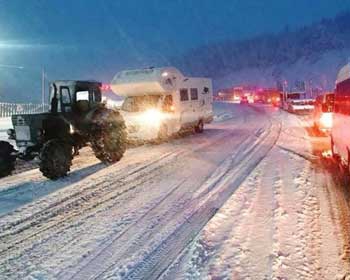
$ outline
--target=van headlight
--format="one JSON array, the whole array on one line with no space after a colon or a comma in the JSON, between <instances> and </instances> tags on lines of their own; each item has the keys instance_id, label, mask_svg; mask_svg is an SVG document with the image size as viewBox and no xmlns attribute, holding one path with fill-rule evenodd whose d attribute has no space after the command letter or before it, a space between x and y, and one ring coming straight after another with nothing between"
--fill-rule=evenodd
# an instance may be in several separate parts
<instances>
[{"instance_id":1,"label":"van headlight","mask_svg":"<svg viewBox=\"0 0 350 280\"><path fill-rule=\"evenodd\" d=\"M151 109L146 111L145 111L141 117L141 120L143 124L154 126L159 126L163 118L163 113L156 109Z\"/></svg>"},{"instance_id":2,"label":"van headlight","mask_svg":"<svg viewBox=\"0 0 350 280\"><path fill-rule=\"evenodd\" d=\"M332 128L333 122L333 118L332 113L324 113L321 115L320 122L322 126L323 127L328 128Z\"/></svg>"}]
</instances>

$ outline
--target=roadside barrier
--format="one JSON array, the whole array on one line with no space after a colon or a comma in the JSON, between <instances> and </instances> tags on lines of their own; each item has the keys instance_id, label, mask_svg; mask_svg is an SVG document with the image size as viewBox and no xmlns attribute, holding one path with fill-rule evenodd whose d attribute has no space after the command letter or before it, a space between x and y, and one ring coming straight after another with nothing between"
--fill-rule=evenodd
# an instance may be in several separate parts
<instances>
[{"instance_id":1,"label":"roadside barrier","mask_svg":"<svg viewBox=\"0 0 350 280\"><path fill-rule=\"evenodd\" d=\"M13 103L0 103L0 118L6 117L10 117L15 114L29 114L46 112L50 109L48 104L35 104L29 103L25 104Z\"/></svg>"}]
</instances>

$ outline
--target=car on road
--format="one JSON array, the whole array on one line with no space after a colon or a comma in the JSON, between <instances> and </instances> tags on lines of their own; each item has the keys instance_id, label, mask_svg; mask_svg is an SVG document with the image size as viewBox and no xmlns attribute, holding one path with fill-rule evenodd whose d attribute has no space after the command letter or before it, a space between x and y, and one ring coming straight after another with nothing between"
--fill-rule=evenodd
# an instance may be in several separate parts
<instances>
[{"instance_id":1,"label":"car on road","mask_svg":"<svg viewBox=\"0 0 350 280\"><path fill-rule=\"evenodd\" d=\"M315 107L312 116L313 116L314 128L318 131L328 132L331 130L333 122L333 117L334 97L334 93L327 93L325 94L317 97L315 101Z\"/></svg>"},{"instance_id":2,"label":"car on road","mask_svg":"<svg viewBox=\"0 0 350 280\"><path fill-rule=\"evenodd\" d=\"M240 104L249 104L249 101L247 96L242 96L240 100Z\"/></svg>"},{"instance_id":3,"label":"car on road","mask_svg":"<svg viewBox=\"0 0 350 280\"><path fill-rule=\"evenodd\" d=\"M126 123L128 134L128 138L131 142L134 141L164 140L182 130L188 130L193 129L198 133L203 133L204 125L213 121L213 111L212 107L213 99L212 83L211 79L201 78L185 77L178 69L171 67L166 67L162 68L151 68L122 71L116 74L111 83L111 90L118 95L125 97L123 104L120 111Z\"/></svg>"},{"instance_id":4,"label":"car on road","mask_svg":"<svg viewBox=\"0 0 350 280\"><path fill-rule=\"evenodd\" d=\"M271 98L271 104L275 107L280 107L281 103L281 99L280 96L275 96Z\"/></svg>"},{"instance_id":5,"label":"car on road","mask_svg":"<svg viewBox=\"0 0 350 280\"><path fill-rule=\"evenodd\" d=\"M288 107L288 112L298 114L306 114L311 113L314 109L314 100L312 99L301 99L299 100L291 100L287 101Z\"/></svg>"}]
</instances>

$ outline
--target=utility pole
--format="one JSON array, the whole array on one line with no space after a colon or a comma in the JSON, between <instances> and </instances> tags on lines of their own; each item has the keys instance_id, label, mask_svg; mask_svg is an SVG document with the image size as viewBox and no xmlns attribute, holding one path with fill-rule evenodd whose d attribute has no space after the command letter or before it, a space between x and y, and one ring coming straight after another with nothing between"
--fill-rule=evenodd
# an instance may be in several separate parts
<instances>
[{"instance_id":1,"label":"utility pole","mask_svg":"<svg viewBox=\"0 0 350 280\"><path fill-rule=\"evenodd\" d=\"M42 77L41 81L42 79L41 90L41 96L43 108L44 111L45 97L45 71L43 66L42 71Z\"/></svg>"}]
</instances>

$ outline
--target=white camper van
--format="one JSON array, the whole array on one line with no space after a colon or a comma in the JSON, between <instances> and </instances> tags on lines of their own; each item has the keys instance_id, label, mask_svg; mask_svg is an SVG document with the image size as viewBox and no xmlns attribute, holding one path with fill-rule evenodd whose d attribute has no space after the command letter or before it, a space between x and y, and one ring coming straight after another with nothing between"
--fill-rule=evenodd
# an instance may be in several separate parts
<instances>
[{"instance_id":1,"label":"white camper van","mask_svg":"<svg viewBox=\"0 0 350 280\"><path fill-rule=\"evenodd\" d=\"M111 83L111 88L115 94L126 97L120 110L126 123L130 140L152 140L158 138L164 139L175 133L179 132L182 129L194 128L196 132L201 133L205 124L213 121L212 100L212 84L211 79L186 77L176 68L169 67L167 68L153 68L123 71L116 74Z\"/></svg>"}]
</instances>

